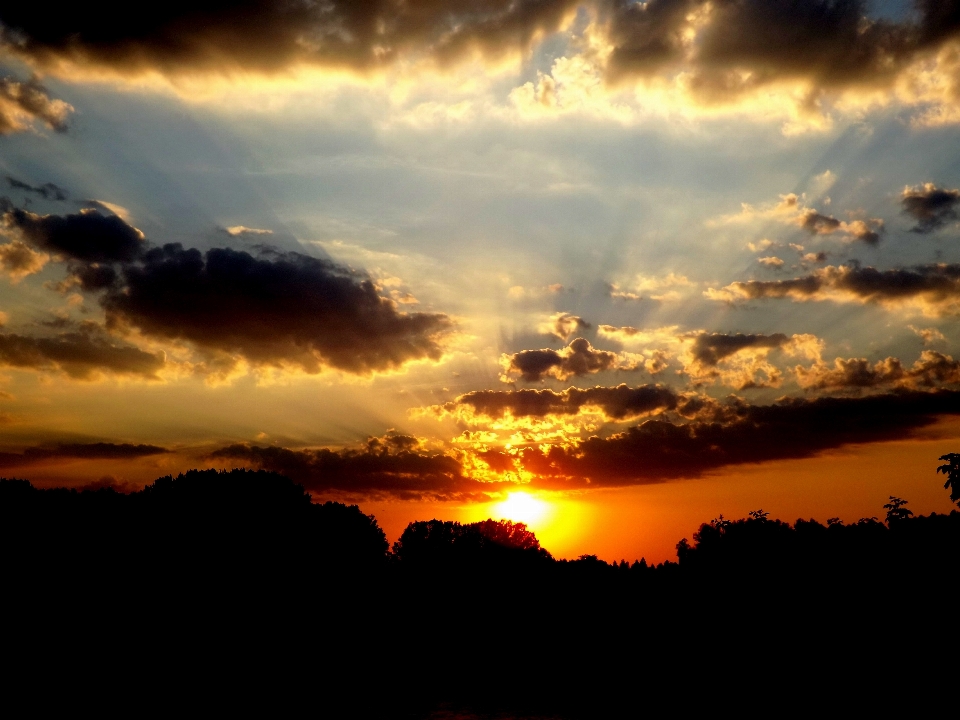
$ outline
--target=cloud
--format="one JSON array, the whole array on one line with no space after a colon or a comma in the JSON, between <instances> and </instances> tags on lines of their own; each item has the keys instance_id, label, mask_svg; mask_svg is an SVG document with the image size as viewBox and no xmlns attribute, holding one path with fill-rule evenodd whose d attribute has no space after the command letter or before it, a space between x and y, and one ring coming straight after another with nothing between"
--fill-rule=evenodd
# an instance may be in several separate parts
<instances>
[{"instance_id":1,"label":"cloud","mask_svg":"<svg viewBox=\"0 0 960 720\"><path fill-rule=\"evenodd\" d=\"M118 204L96 199L86 199L82 204L86 207L101 210L105 210L110 213L117 216L129 224L131 215L128 209Z\"/></svg>"},{"instance_id":2,"label":"cloud","mask_svg":"<svg viewBox=\"0 0 960 720\"><path fill-rule=\"evenodd\" d=\"M558 312L549 318L547 322L541 324L539 328L540 332L547 335L552 335L561 340L565 341L574 333L584 330L588 330L592 327L590 323L578 316L563 312Z\"/></svg>"},{"instance_id":3,"label":"cloud","mask_svg":"<svg viewBox=\"0 0 960 720\"><path fill-rule=\"evenodd\" d=\"M924 345L928 345L937 342L945 342L946 340L945 336L936 328L918 328L912 325L907 325L908 328L922 339Z\"/></svg>"},{"instance_id":4,"label":"cloud","mask_svg":"<svg viewBox=\"0 0 960 720\"><path fill-rule=\"evenodd\" d=\"M133 327L149 337L189 341L200 349L240 356L255 365L294 366L315 374L325 365L355 374L392 370L414 360L439 360L443 353L442 338L453 329L452 319L441 313L400 313L395 302L380 295L373 281L364 274L327 261L300 254L271 251L259 257L229 249L213 249L203 253L174 243L146 251L137 262L123 265L116 282L90 282L80 276L86 289L98 284L106 290L101 299L109 328L116 330Z\"/></svg>"},{"instance_id":5,"label":"cloud","mask_svg":"<svg viewBox=\"0 0 960 720\"><path fill-rule=\"evenodd\" d=\"M691 287L696 285L686 277L672 272L665 276L661 277L638 275L630 285L630 290L625 290L615 283L610 284L610 296L615 299L632 300L641 300L645 297L658 301L676 300L680 298L680 294L675 288Z\"/></svg>"},{"instance_id":6,"label":"cloud","mask_svg":"<svg viewBox=\"0 0 960 720\"><path fill-rule=\"evenodd\" d=\"M509 382L518 377L528 382L538 382L548 377L563 381L573 376L580 376L612 370L635 370L641 367L642 357L595 349L585 338L577 338L566 347L558 351L550 349L526 350L509 355L504 353L499 361L503 370L502 381Z\"/></svg>"},{"instance_id":7,"label":"cloud","mask_svg":"<svg viewBox=\"0 0 960 720\"><path fill-rule=\"evenodd\" d=\"M232 226L220 228L220 230L233 237L245 235L269 235L273 234L273 231L268 229L250 228L242 225L235 225L237 226Z\"/></svg>"},{"instance_id":8,"label":"cloud","mask_svg":"<svg viewBox=\"0 0 960 720\"><path fill-rule=\"evenodd\" d=\"M165 357L163 353L152 354L130 345L119 342L97 331L86 329L79 332L64 333L53 337L36 337L0 332L0 366L62 372L75 379L88 380L103 374L122 376L136 376L147 379L157 379L157 373L165 366Z\"/></svg>"},{"instance_id":9,"label":"cloud","mask_svg":"<svg viewBox=\"0 0 960 720\"><path fill-rule=\"evenodd\" d=\"M38 186L33 186L10 176L6 176L7 181L12 189L19 190L39 195L45 199L50 200L62 201L66 200L68 196L67 191L51 182L46 183Z\"/></svg>"},{"instance_id":10,"label":"cloud","mask_svg":"<svg viewBox=\"0 0 960 720\"><path fill-rule=\"evenodd\" d=\"M919 61L955 40L960 28L960 14L954 1L917 3L916 10L899 22L869 17L864 0L808 0L804 2L769 2L765 0L745 0L719 3L706 0L652 0L642 3L614 0L605 15L604 33L609 44L608 75L612 78L668 78L683 84L694 99L706 105L728 103L747 96L757 96L783 83L792 83L806 93L796 101L812 113L822 92L890 90Z\"/></svg>"},{"instance_id":11,"label":"cloud","mask_svg":"<svg viewBox=\"0 0 960 720\"><path fill-rule=\"evenodd\" d=\"M765 350L781 347L790 340L786 335L779 333L771 335L756 334L750 335L740 334L704 333L696 336L691 352L695 361L704 365L716 366L721 360L746 349L760 348Z\"/></svg>"},{"instance_id":12,"label":"cloud","mask_svg":"<svg viewBox=\"0 0 960 720\"><path fill-rule=\"evenodd\" d=\"M49 260L49 255L34 250L21 240L15 240L0 246L0 267L9 275L13 282L18 282L26 276L39 272Z\"/></svg>"},{"instance_id":13,"label":"cloud","mask_svg":"<svg viewBox=\"0 0 960 720\"><path fill-rule=\"evenodd\" d=\"M797 226L811 235L826 236L837 234L844 236L846 241L859 241L871 245L877 245L884 230L884 221L879 218L862 219L854 217L848 221L841 220L833 216L822 213L813 208L806 206L806 196L790 193L779 196L779 202L765 204L758 207L742 202L740 212L723 216L707 221L708 226L749 223L759 220L774 220L787 224ZM748 243L747 246L751 251L760 252L774 245L768 240L763 240L758 243ZM799 251L804 248L794 243L789 243L789 247Z\"/></svg>"},{"instance_id":14,"label":"cloud","mask_svg":"<svg viewBox=\"0 0 960 720\"><path fill-rule=\"evenodd\" d=\"M101 443L69 444L60 444L27 448L21 453L0 453L0 468L12 468L30 465L51 460L66 460L83 459L112 460L135 459L155 455L169 453L168 449L158 446L142 444Z\"/></svg>"},{"instance_id":15,"label":"cloud","mask_svg":"<svg viewBox=\"0 0 960 720\"><path fill-rule=\"evenodd\" d=\"M557 29L568 20L577 4L574 0L502 0L466 5L458 0L439 0L429 3L378 3L332 0L322 3L291 3L278 0L257 0L239 5L203 0L192 3L162 3L134 28L102 3L87 4L83 10L61 9L55 16L28 6L0 9L4 49L40 67L54 69L61 65L104 68L128 75L156 71L171 75L200 71L252 71L274 73L303 63L362 71L390 65L401 59L429 58L443 65L476 51L494 59L508 53L519 54L545 33Z\"/></svg>"},{"instance_id":16,"label":"cloud","mask_svg":"<svg viewBox=\"0 0 960 720\"><path fill-rule=\"evenodd\" d=\"M698 384L717 381L740 390L773 387L780 387L783 379L782 372L767 360L770 351L779 350L789 355L800 355L819 361L823 342L811 334L787 335L780 333L770 335L750 334L701 333L693 336L692 345L684 356L684 371Z\"/></svg>"},{"instance_id":17,"label":"cloud","mask_svg":"<svg viewBox=\"0 0 960 720\"><path fill-rule=\"evenodd\" d=\"M757 260L760 264L770 267L779 268L783 266L784 262L781 258L774 256L770 256L766 257L762 257Z\"/></svg>"},{"instance_id":18,"label":"cloud","mask_svg":"<svg viewBox=\"0 0 960 720\"><path fill-rule=\"evenodd\" d=\"M933 183L927 183L914 187L905 187L901 195L901 203L904 213L910 215L918 222L910 231L923 234L934 232L950 222L958 219L956 207L960 200L960 190L939 188Z\"/></svg>"},{"instance_id":19,"label":"cloud","mask_svg":"<svg viewBox=\"0 0 960 720\"><path fill-rule=\"evenodd\" d=\"M31 129L36 122L61 133L67 129L67 118L73 110L72 106L61 100L49 97L44 87L36 79L25 82L17 81L10 77L1 77L0 82L0 136ZM4 28L0 25L0 44L4 39ZM0 24L2 21L2 11L0 11Z\"/></svg>"},{"instance_id":20,"label":"cloud","mask_svg":"<svg viewBox=\"0 0 960 720\"><path fill-rule=\"evenodd\" d=\"M924 350L918 360L910 368L905 368L899 358L889 357L872 364L865 358L836 358L832 367L822 363L816 363L808 369L797 365L795 371L798 382L803 389L859 390L884 386L909 387L936 387L942 384L960 384L960 363L951 357L932 350Z\"/></svg>"},{"instance_id":21,"label":"cloud","mask_svg":"<svg viewBox=\"0 0 960 720\"><path fill-rule=\"evenodd\" d=\"M381 438L370 438L362 448L334 450L326 448L301 450L243 445L233 445L214 451L210 458L245 462L255 467L281 473L302 484L310 492L320 494L340 493L369 496L390 496L402 499L481 499L482 493L498 491L497 485L479 482L465 475L461 460L453 455L426 451L418 438L396 433L389 433Z\"/></svg>"},{"instance_id":22,"label":"cloud","mask_svg":"<svg viewBox=\"0 0 960 720\"><path fill-rule=\"evenodd\" d=\"M562 489L642 484L699 476L709 471L740 464L811 457L825 450L852 444L908 438L918 428L933 424L939 416L960 414L960 392L942 390L931 392L902 392L854 398L785 399L772 405L757 406L739 402L729 407L728 418L722 421L673 422L655 418L608 437L593 437L568 447L556 445L550 448L526 447L519 454L519 461L532 477L534 486Z\"/></svg>"},{"instance_id":23,"label":"cloud","mask_svg":"<svg viewBox=\"0 0 960 720\"><path fill-rule=\"evenodd\" d=\"M873 246L879 244L880 234L884 228L884 223L882 219L875 218L867 220L857 219L849 222L840 220L831 216L822 214L812 208L805 208L800 211L797 216L793 218L793 222L803 229L813 235L829 235L840 232L847 235L850 239L860 241Z\"/></svg>"},{"instance_id":24,"label":"cloud","mask_svg":"<svg viewBox=\"0 0 960 720\"><path fill-rule=\"evenodd\" d=\"M876 303L891 307L914 306L928 316L960 315L960 264L934 264L887 270L883 270L851 264L843 266L827 266L807 276L784 280L735 282L720 289L708 288L704 293L706 298L732 303L774 298L789 298L795 301L819 301Z\"/></svg>"},{"instance_id":25,"label":"cloud","mask_svg":"<svg viewBox=\"0 0 960 720\"><path fill-rule=\"evenodd\" d=\"M623 421L676 409L681 398L674 390L662 385L644 385L632 388L623 383L615 387L598 387L583 389L572 387L560 392L547 389L525 389L505 391L480 390L467 393L450 402L431 408L435 413L452 415L463 421L473 423L506 418L545 418L549 416L569 416L592 412L602 414L607 421Z\"/></svg>"},{"instance_id":26,"label":"cloud","mask_svg":"<svg viewBox=\"0 0 960 720\"><path fill-rule=\"evenodd\" d=\"M0 47L8 54L43 72L70 77L110 74L131 77L155 73L171 78L255 74L278 77L307 66L350 71L365 78L392 67L415 75L426 65L443 69L461 61L481 59L494 66L508 60L521 63L554 32L565 30L566 54L555 58L550 72L513 90L511 97L524 114L571 109L601 110L616 120L630 115L632 108L617 100L638 85L661 105L712 111L728 107L787 118L786 132L829 126L831 108L851 110L899 101L923 109L918 123L932 124L958 121L955 83L957 35L960 19L955 0L917 0L916 9L897 20L875 17L867 0L806 0L802 2L755 0L491 0L469 3L447 0L423 3L329 0L321 3L254 0L239 5L204 0L194 3L166 3L134 27L111 14L112 8L99 1L75 11L59 9L55 16L29 5L0 8Z\"/></svg>"},{"instance_id":27,"label":"cloud","mask_svg":"<svg viewBox=\"0 0 960 720\"><path fill-rule=\"evenodd\" d=\"M137 258L144 249L144 234L117 215L104 215L95 209L85 209L76 214L64 215L40 215L18 208L8 208L0 218L5 233L16 235L25 242L41 250L83 262L98 263L128 262Z\"/></svg>"},{"instance_id":28,"label":"cloud","mask_svg":"<svg viewBox=\"0 0 960 720\"><path fill-rule=\"evenodd\" d=\"M774 245L774 244L771 240L764 238L755 243L751 242L747 242L747 248L752 252L761 252L765 251Z\"/></svg>"}]
</instances>

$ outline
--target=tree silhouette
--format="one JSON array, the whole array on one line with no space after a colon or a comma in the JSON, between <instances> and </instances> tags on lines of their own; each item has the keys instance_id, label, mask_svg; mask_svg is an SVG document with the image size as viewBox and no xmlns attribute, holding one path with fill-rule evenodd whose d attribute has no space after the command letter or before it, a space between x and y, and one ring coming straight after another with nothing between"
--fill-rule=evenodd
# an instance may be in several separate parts
<instances>
[{"instance_id":1,"label":"tree silhouette","mask_svg":"<svg viewBox=\"0 0 960 720\"><path fill-rule=\"evenodd\" d=\"M937 467L937 472L947 475L947 480L944 485L944 489L950 489L950 500L960 505L960 453L949 453L940 457L939 460L944 460L948 463Z\"/></svg>"},{"instance_id":2,"label":"tree silhouette","mask_svg":"<svg viewBox=\"0 0 960 720\"><path fill-rule=\"evenodd\" d=\"M913 515L912 511L904 507L909 501L893 496L889 496L889 502L883 505L883 508L887 510L886 518L886 522L890 525L901 520L904 520Z\"/></svg>"}]
</instances>

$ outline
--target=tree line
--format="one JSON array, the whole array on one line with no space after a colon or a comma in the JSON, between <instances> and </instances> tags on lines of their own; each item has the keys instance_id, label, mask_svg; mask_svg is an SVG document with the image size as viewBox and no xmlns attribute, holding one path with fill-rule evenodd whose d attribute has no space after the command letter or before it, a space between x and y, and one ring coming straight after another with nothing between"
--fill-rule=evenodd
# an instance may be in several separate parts
<instances>
[{"instance_id":1,"label":"tree line","mask_svg":"<svg viewBox=\"0 0 960 720\"><path fill-rule=\"evenodd\" d=\"M342 716L429 717L439 704L560 717L602 717L634 707L637 698L625 690L639 681L673 685L681 668L705 663L711 668L700 684L729 680L734 667L750 669L743 682L771 687L785 679L772 669L788 666L793 675L850 661L875 662L908 636L932 642L942 637L960 567L960 512L914 516L905 500L890 496L884 519L782 522L760 509L736 521L719 516L677 543L677 560L653 565L643 561L608 563L590 554L571 560L555 559L524 524L501 520L465 524L436 520L411 522L391 548L376 519L340 502L314 503L302 486L271 472L196 470L159 479L139 492L124 495L111 490L37 489L25 480L0 479L0 556L8 617L20 619L12 627L28 655L38 647L109 648L112 654L143 659L174 651L187 668L206 656L229 668L240 662L323 688L324 701L341 708ZM960 454L950 454L942 468L953 500L960 502ZM771 658L772 647L789 648L788 657ZM262 666L264 656L277 659L269 669ZM759 653L758 637L771 645Z\"/></svg>"}]
</instances>

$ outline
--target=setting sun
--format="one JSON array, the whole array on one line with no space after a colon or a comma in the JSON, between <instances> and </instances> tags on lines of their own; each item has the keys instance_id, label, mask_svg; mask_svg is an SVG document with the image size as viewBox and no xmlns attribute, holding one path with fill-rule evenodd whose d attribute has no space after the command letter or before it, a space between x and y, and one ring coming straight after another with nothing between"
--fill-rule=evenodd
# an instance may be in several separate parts
<instances>
[{"instance_id":1,"label":"setting sun","mask_svg":"<svg viewBox=\"0 0 960 720\"><path fill-rule=\"evenodd\" d=\"M509 494L505 500L496 504L491 508L494 517L512 520L516 522L522 522L528 525L532 525L547 519L550 513L550 504L525 492L514 492Z\"/></svg>"}]
</instances>

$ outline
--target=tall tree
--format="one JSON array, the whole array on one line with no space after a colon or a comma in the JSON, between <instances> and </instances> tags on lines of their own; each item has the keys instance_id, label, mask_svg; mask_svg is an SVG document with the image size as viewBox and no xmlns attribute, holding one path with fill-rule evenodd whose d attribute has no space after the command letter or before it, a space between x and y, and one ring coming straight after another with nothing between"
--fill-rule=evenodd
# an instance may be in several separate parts
<instances>
[{"instance_id":1,"label":"tall tree","mask_svg":"<svg viewBox=\"0 0 960 720\"><path fill-rule=\"evenodd\" d=\"M948 453L938 459L947 461L947 464L942 465L937 468L938 472L947 475L947 480L944 485L944 489L950 489L950 497L952 501L960 505L960 453Z\"/></svg>"}]
</instances>

